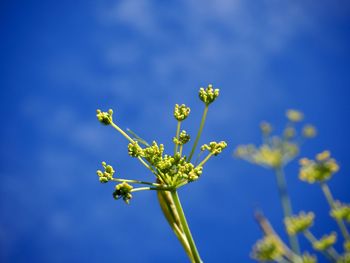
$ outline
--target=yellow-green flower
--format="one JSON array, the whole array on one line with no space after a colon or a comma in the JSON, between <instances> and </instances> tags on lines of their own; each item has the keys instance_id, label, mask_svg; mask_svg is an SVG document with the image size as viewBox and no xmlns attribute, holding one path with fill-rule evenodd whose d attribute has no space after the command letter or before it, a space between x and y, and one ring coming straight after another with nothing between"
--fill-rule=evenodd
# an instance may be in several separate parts
<instances>
[{"instance_id":1,"label":"yellow-green flower","mask_svg":"<svg viewBox=\"0 0 350 263\"><path fill-rule=\"evenodd\" d=\"M102 124L107 125L111 124L113 120L113 118L112 120L113 110L111 109L108 110L108 112L102 112L102 111L98 109L96 112L97 112L96 116L97 118Z\"/></svg>"},{"instance_id":2,"label":"yellow-green flower","mask_svg":"<svg viewBox=\"0 0 350 263\"><path fill-rule=\"evenodd\" d=\"M344 243L344 247L345 251L350 252L350 241L345 241Z\"/></svg>"},{"instance_id":3,"label":"yellow-green flower","mask_svg":"<svg viewBox=\"0 0 350 263\"><path fill-rule=\"evenodd\" d=\"M310 183L318 182L322 182L330 179L332 175L338 171L339 167L335 159L330 158L330 151L325 151L316 155L316 160L310 160L306 158L301 159L300 162L301 168L300 166L299 178L303 181Z\"/></svg>"},{"instance_id":4,"label":"yellow-green flower","mask_svg":"<svg viewBox=\"0 0 350 263\"><path fill-rule=\"evenodd\" d=\"M161 144L158 145L156 141L153 141L152 145L144 149L143 152L145 158L151 165L155 165L160 161L161 161L164 150L164 146L165 145Z\"/></svg>"},{"instance_id":5,"label":"yellow-green flower","mask_svg":"<svg viewBox=\"0 0 350 263\"><path fill-rule=\"evenodd\" d=\"M202 145L201 148L202 151L207 150L212 154L216 156L220 153L223 152L221 151L227 147L227 143L225 141L221 141L219 142L210 142L209 145L207 144Z\"/></svg>"},{"instance_id":6,"label":"yellow-green flower","mask_svg":"<svg viewBox=\"0 0 350 263\"><path fill-rule=\"evenodd\" d=\"M179 138L174 137L173 140L174 143L178 145L183 145L190 141L190 135L184 130L180 132Z\"/></svg>"},{"instance_id":7,"label":"yellow-green flower","mask_svg":"<svg viewBox=\"0 0 350 263\"><path fill-rule=\"evenodd\" d=\"M137 141L135 141L133 142L128 144L128 154L133 157L139 157L144 155L143 150L140 146L139 146Z\"/></svg>"},{"instance_id":8,"label":"yellow-green flower","mask_svg":"<svg viewBox=\"0 0 350 263\"><path fill-rule=\"evenodd\" d=\"M304 117L302 112L298 111L299 110L289 109L286 113L286 117L292 122L298 122L302 121Z\"/></svg>"},{"instance_id":9,"label":"yellow-green flower","mask_svg":"<svg viewBox=\"0 0 350 263\"><path fill-rule=\"evenodd\" d=\"M311 255L308 253L304 253L302 256L302 263L317 263L317 259L316 256L312 255Z\"/></svg>"},{"instance_id":10,"label":"yellow-green flower","mask_svg":"<svg viewBox=\"0 0 350 263\"><path fill-rule=\"evenodd\" d=\"M320 251L324 251L326 250L335 244L337 239L337 236L335 232L332 233L328 235L324 235L320 240L314 242L313 245L314 249Z\"/></svg>"},{"instance_id":11,"label":"yellow-green flower","mask_svg":"<svg viewBox=\"0 0 350 263\"><path fill-rule=\"evenodd\" d=\"M274 236L272 235L268 235L263 238L256 243L253 248L252 257L258 260L259 261L276 261L280 259L281 259L284 254L284 250L282 245L280 241Z\"/></svg>"},{"instance_id":12,"label":"yellow-green flower","mask_svg":"<svg viewBox=\"0 0 350 263\"><path fill-rule=\"evenodd\" d=\"M107 165L106 162L102 162L102 166L104 167L104 171L102 172L101 170L97 170L97 174L101 183L106 183L111 180L112 180L113 176L115 172L112 166L111 165Z\"/></svg>"},{"instance_id":13,"label":"yellow-green flower","mask_svg":"<svg viewBox=\"0 0 350 263\"><path fill-rule=\"evenodd\" d=\"M313 225L314 217L314 213L310 212L309 213L301 212L300 211L299 215L289 217L285 218L284 222L285 222L286 229L289 235L295 235L306 230L312 226Z\"/></svg>"},{"instance_id":14,"label":"yellow-green flower","mask_svg":"<svg viewBox=\"0 0 350 263\"><path fill-rule=\"evenodd\" d=\"M294 127L288 127L284 130L283 134L285 138L290 139L294 138L296 135L296 131Z\"/></svg>"},{"instance_id":15,"label":"yellow-green flower","mask_svg":"<svg viewBox=\"0 0 350 263\"><path fill-rule=\"evenodd\" d=\"M267 136L270 135L271 131L272 133L272 128L271 124L265 121L264 121L260 123L260 127L261 131L263 134L263 135Z\"/></svg>"},{"instance_id":16,"label":"yellow-green flower","mask_svg":"<svg viewBox=\"0 0 350 263\"><path fill-rule=\"evenodd\" d=\"M215 101L216 99L219 95L219 89L213 89L213 87L210 83L206 89L202 88L200 88L199 92L199 96L200 100L201 100L207 105L208 105Z\"/></svg>"},{"instance_id":17,"label":"yellow-green flower","mask_svg":"<svg viewBox=\"0 0 350 263\"><path fill-rule=\"evenodd\" d=\"M116 184L115 190L113 194L113 197L116 199L118 199L122 198L127 204L129 203L131 198L132 198L131 192L133 188L134 187L125 182L124 182L117 185Z\"/></svg>"},{"instance_id":18,"label":"yellow-green flower","mask_svg":"<svg viewBox=\"0 0 350 263\"><path fill-rule=\"evenodd\" d=\"M181 121L185 120L189 115L191 109L184 104L180 105L176 104L175 107L174 112L174 116L176 120Z\"/></svg>"},{"instance_id":19,"label":"yellow-green flower","mask_svg":"<svg viewBox=\"0 0 350 263\"><path fill-rule=\"evenodd\" d=\"M336 202L335 202L333 207L330 213L333 218L340 220L345 220L349 222L350 222L350 206L349 204L345 204L338 201Z\"/></svg>"},{"instance_id":20,"label":"yellow-green flower","mask_svg":"<svg viewBox=\"0 0 350 263\"><path fill-rule=\"evenodd\" d=\"M305 125L302 130L302 135L306 138L312 138L316 136L317 135L317 131L315 127L313 125L307 124L309 125Z\"/></svg>"},{"instance_id":21,"label":"yellow-green flower","mask_svg":"<svg viewBox=\"0 0 350 263\"><path fill-rule=\"evenodd\" d=\"M337 263L350 263L350 253L346 253L340 257L337 261Z\"/></svg>"}]
</instances>

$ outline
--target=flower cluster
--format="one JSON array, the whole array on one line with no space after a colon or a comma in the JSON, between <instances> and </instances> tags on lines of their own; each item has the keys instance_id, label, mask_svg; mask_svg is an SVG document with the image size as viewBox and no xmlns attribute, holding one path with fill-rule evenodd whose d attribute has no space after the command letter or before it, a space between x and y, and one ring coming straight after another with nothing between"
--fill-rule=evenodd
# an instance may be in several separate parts
<instances>
[{"instance_id":1,"label":"flower cluster","mask_svg":"<svg viewBox=\"0 0 350 263\"><path fill-rule=\"evenodd\" d=\"M337 261L337 263L350 263L350 253L346 253L340 257Z\"/></svg>"},{"instance_id":2,"label":"flower cluster","mask_svg":"<svg viewBox=\"0 0 350 263\"><path fill-rule=\"evenodd\" d=\"M176 120L181 121L185 120L189 115L191 109L184 104L180 105L176 104L175 107L174 112L174 116Z\"/></svg>"},{"instance_id":3,"label":"flower cluster","mask_svg":"<svg viewBox=\"0 0 350 263\"><path fill-rule=\"evenodd\" d=\"M240 158L248 161L255 164L268 168L275 168L279 167L288 162L296 156L299 152L299 148L297 144L290 142L282 140L278 137L274 137L267 143L257 147L251 144L237 147L235 155Z\"/></svg>"},{"instance_id":4,"label":"flower cluster","mask_svg":"<svg viewBox=\"0 0 350 263\"><path fill-rule=\"evenodd\" d=\"M321 251L325 251L326 250L333 246L336 242L337 238L337 236L335 232L332 232L332 233L328 235L324 235L321 239L314 242L313 241L313 246L315 250Z\"/></svg>"},{"instance_id":5,"label":"flower cluster","mask_svg":"<svg viewBox=\"0 0 350 263\"><path fill-rule=\"evenodd\" d=\"M289 235L295 235L299 233L303 232L312 226L314 219L315 215L311 212L310 212L306 214L305 212L300 212L299 215L285 218L285 221L286 229Z\"/></svg>"},{"instance_id":6,"label":"flower cluster","mask_svg":"<svg viewBox=\"0 0 350 263\"><path fill-rule=\"evenodd\" d=\"M287 109L286 115L287 119L292 122L298 122L302 121L304 117L303 113L297 110L293 109L289 109L288 111Z\"/></svg>"},{"instance_id":7,"label":"flower cluster","mask_svg":"<svg viewBox=\"0 0 350 263\"><path fill-rule=\"evenodd\" d=\"M283 254L284 256L284 251L283 247L281 243L276 236L272 235L267 235L262 239L258 241L257 242L254 246L253 249L252 257L260 261L277 261L282 258Z\"/></svg>"},{"instance_id":8,"label":"flower cluster","mask_svg":"<svg viewBox=\"0 0 350 263\"><path fill-rule=\"evenodd\" d=\"M96 117L97 115L97 118L102 124L107 125L111 124L113 121L112 117L113 113L113 110L111 109L108 110L108 112L102 112L102 111L98 109L96 112L97 112Z\"/></svg>"},{"instance_id":9,"label":"flower cluster","mask_svg":"<svg viewBox=\"0 0 350 263\"><path fill-rule=\"evenodd\" d=\"M134 187L125 182L122 183L118 184L115 187L115 191L113 192L113 196L115 199L119 199L121 198L128 204L130 200L132 197L131 193L133 188Z\"/></svg>"},{"instance_id":10,"label":"flower cluster","mask_svg":"<svg viewBox=\"0 0 350 263\"><path fill-rule=\"evenodd\" d=\"M340 220L345 220L350 223L350 206L349 204L345 204L338 201L336 202L335 202L332 209L330 213L333 218Z\"/></svg>"},{"instance_id":11,"label":"flower cluster","mask_svg":"<svg viewBox=\"0 0 350 263\"><path fill-rule=\"evenodd\" d=\"M302 263L315 263L317 262L317 258L315 256L311 255L308 253L304 253L302 256Z\"/></svg>"},{"instance_id":12,"label":"flower cluster","mask_svg":"<svg viewBox=\"0 0 350 263\"><path fill-rule=\"evenodd\" d=\"M113 176L115 172L112 166L111 165L107 165L106 162L102 162L102 166L104 167L104 172L100 171L102 170L97 170L97 174L101 183L106 183L114 178L113 177Z\"/></svg>"},{"instance_id":13,"label":"flower cluster","mask_svg":"<svg viewBox=\"0 0 350 263\"><path fill-rule=\"evenodd\" d=\"M206 89L202 88L200 88L199 95L200 100L204 102L207 106L208 105L215 101L216 99L219 95L219 89L213 89L213 87L210 83Z\"/></svg>"},{"instance_id":14,"label":"flower cluster","mask_svg":"<svg viewBox=\"0 0 350 263\"><path fill-rule=\"evenodd\" d=\"M179 138L175 137L173 139L174 144L177 145L183 145L190 141L190 135L184 130L179 134Z\"/></svg>"},{"instance_id":15,"label":"flower cluster","mask_svg":"<svg viewBox=\"0 0 350 263\"><path fill-rule=\"evenodd\" d=\"M125 202L129 203L133 192L144 190L173 191L182 186L188 183L196 180L201 176L205 162L212 156L217 156L227 145L224 141L218 142L212 142L201 147L202 151L208 150L209 154L197 165L191 164L191 157L182 154L184 145L190 141L190 135L184 130L180 131L182 121L188 117L190 112L190 108L183 104L176 104L173 115L178 122L176 135L173 139L175 146L175 150L173 154L165 154L164 145L154 141L150 145L145 141L132 132L129 133L137 138L131 137L118 126L113 121L112 117L113 111L103 112L97 109L97 117L100 122L105 125L110 125L118 131L129 141L128 148L128 154L132 157L136 158L148 169L156 176L155 182L143 182L136 180L130 180L117 178L113 178L114 171L112 166L102 163L105 171L97 171L100 181L104 183L111 181L115 181L121 183L117 185L113 195L117 199L122 198ZM219 89L213 89L211 84L205 89L201 88L199 91L199 96L206 106L206 110L203 116L206 117L208 106L216 99L219 94ZM191 155L194 152L203 127L205 118L202 118L202 122L200 127L200 131L197 135L196 142L192 148ZM142 184L147 187L134 188L131 184Z\"/></svg>"},{"instance_id":16,"label":"flower cluster","mask_svg":"<svg viewBox=\"0 0 350 263\"><path fill-rule=\"evenodd\" d=\"M202 151L208 150L211 154L216 156L217 155L221 153L223 149L225 149L227 147L227 143L223 141L219 141L221 142L210 142L209 145L207 144L202 145L201 148Z\"/></svg>"},{"instance_id":17,"label":"flower cluster","mask_svg":"<svg viewBox=\"0 0 350 263\"><path fill-rule=\"evenodd\" d=\"M331 158L328 150L323 152L316 155L316 160L310 160L306 158L301 159L300 162L301 167L300 169L299 178L303 181L310 183L319 182L323 182L329 180L332 176L335 173L340 169L335 159Z\"/></svg>"},{"instance_id":18,"label":"flower cluster","mask_svg":"<svg viewBox=\"0 0 350 263\"><path fill-rule=\"evenodd\" d=\"M235 154L237 157L266 168L278 168L283 166L292 160L298 155L301 142L303 138L313 138L316 134L316 130L312 125L308 124L303 127L300 137L294 126L296 122L302 121L304 115L300 112L295 110L289 110L285 113L289 121L285 128L280 136L272 135L272 125L265 121L260 124L260 128L263 136L263 142L259 147L251 144L238 146L236 149Z\"/></svg>"}]
</instances>

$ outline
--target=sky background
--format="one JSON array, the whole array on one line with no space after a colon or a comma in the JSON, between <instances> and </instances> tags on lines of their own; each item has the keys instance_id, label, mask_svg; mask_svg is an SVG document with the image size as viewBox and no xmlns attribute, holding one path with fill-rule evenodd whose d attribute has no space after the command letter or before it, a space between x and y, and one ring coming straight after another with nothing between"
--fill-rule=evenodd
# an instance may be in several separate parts
<instances>
[{"instance_id":1,"label":"sky background","mask_svg":"<svg viewBox=\"0 0 350 263\"><path fill-rule=\"evenodd\" d=\"M174 103L187 103L193 111L182 127L195 136L203 108L197 93L199 88L210 83L221 90L220 97L210 108L201 143L217 140L226 140L229 146L224 153L208 163L200 180L181 189L179 194L200 253L205 262L254 262L249 256L252 245L262 236L253 218L254 208L261 208L283 238L282 214L273 173L232 157L233 150L239 144L260 142L259 121L268 119L279 131L285 123L284 111L290 107L304 111L307 121L317 126L320 135L304 145L301 156L311 157L325 149L330 149L342 168L329 184L336 198L349 201L350 166L349 162L350 26L350 4L346 1L333 0L315 1L246 0L108 1L31 1L1 0L0 5L0 74L2 123L0 133L0 262L187 262L186 255L162 215L154 192L137 192L129 206L112 198L113 184L99 184L96 172L103 160L112 164L120 177L144 179L151 178L149 173L127 154L127 141L110 127L104 127L97 122L94 110L114 108L116 122L123 128L130 128L150 142L155 139L171 149L176 123L172 116ZM328 208L319 187L298 181L298 166L295 161L286 170L294 210L314 211L317 215L313 231L318 237L338 228L328 215ZM310 248L303 239L304 249ZM326 262L319 254L319 262Z\"/></svg>"}]
</instances>

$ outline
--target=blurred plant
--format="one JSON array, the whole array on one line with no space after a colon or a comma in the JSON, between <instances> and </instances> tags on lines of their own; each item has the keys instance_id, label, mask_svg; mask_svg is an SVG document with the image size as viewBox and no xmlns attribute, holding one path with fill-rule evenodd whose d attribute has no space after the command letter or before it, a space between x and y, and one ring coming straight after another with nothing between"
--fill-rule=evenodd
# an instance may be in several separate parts
<instances>
[{"instance_id":1,"label":"blurred plant","mask_svg":"<svg viewBox=\"0 0 350 263\"><path fill-rule=\"evenodd\" d=\"M187 132L181 129L182 122L189 116L190 108L185 105L175 105L174 116L177 121L176 135L173 139L174 145L174 153L171 155L164 154L164 145L153 141L151 145L131 131L127 133L118 126L113 120L113 111L103 112L97 109L97 117L100 122L105 125L110 125L123 135L129 141L128 148L128 154L136 159L154 175L154 181L150 182L126 179L114 177L115 171L112 166L102 162L104 171L98 170L97 174L101 183L113 182L117 182L113 196L116 199L123 199L128 205L132 198L132 194L136 192L148 190L154 190L157 192L160 205L165 217L185 250L191 262L202 262L189 228L185 215L183 211L177 191L181 187L196 180L201 176L205 163L213 156L217 156L227 145L224 141L205 144L200 148L200 154L206 151L208 152L207 156L198 164L193 164L191 161L196 149L203 130L210 103L215 101L219 94L219 90L209 85L206 89L200 88L199 93L199 97L205 106L199 129L194 143L188 156L183 155L183 146L190 141L190 137ZM141 187L134 187L134 185L141 185Z\"/></svg>"},{"instance_id":2,"label":"blurred plant","mask_svg":"<svg viewBox=\"0 0 350 263\"><path fill-rule=\"evenodd\" d=\"M333 247L337 240L337 234L333 232L318 239L314 236L310 230L314 222L315 215L311 212L301 212L297 215L293 215L291 203L287 190L287 185L284 173L284 167L299 154L301 146L305 139L316 136L316 129L310 124L304 125L301 132L297 132L295 127L297 123L302 121L304 117L302 113L296 110L287 110L286 115L288 122L281 136L272 135L272 128L270 124L266 122L261 123L261 129L263 137L263 142L261 146L248 145L238 146L234 154L240 158L263 167L272 169L276 175L278 189L284 213L284 221L289 240L290 247L284 243L277 233L273 229L267 219L260 213L256 213L256 219L262 229L265 237L254 245L252 257L260 261L293 262L317 262L317 258L307 253L301 254L297 237L298 234L303 234L307 240L311 243L313 248L326 256L331 262L344 263L350 263L350 236L346 226L345 222L350 222L350 206L334 199L327 182L339 169L337 162L331 157L329 151L325 151L317 154L315 160L310 160L304 157L300 161L300 171L299 176L300 180L311 184L315 183L319 184L330 206L330 215L337 223L344 238L344 252L341 256Z\"/></svg>"}]
</instances>

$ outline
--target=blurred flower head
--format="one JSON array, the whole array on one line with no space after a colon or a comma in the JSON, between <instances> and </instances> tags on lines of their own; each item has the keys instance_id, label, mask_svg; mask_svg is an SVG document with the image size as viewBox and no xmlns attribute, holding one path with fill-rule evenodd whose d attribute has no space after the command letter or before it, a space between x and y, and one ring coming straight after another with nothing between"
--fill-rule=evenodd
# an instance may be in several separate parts
<instances>
[{"instance_id":1,"label":"blurred flower head","mask_svg":"<svg viewBox=\"0 0 350 263\"><path fill-rule=\"evenodd\" d=\"M318 154L317 153L315 160L311 160L303 157L300 161L301 168L300 166L299 178L303 181L310 183L318 182L322 182L330 179L334 173L335 173L340 169L335 159L331 158L329 151L324 151Z\"/></svg>"}]
</instances>

